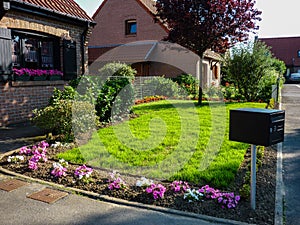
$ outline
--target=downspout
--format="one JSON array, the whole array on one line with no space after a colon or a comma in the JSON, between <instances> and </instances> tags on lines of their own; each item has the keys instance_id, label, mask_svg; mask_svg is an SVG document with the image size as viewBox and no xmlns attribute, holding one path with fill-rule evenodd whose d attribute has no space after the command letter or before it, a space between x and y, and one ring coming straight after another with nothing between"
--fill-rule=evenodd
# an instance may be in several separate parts
<instances>
[{"instance_id":1,"label":"downspout","mask_svg":"<svg viewBox=\"0 0 300 225\"><path fill-rule=\"evenodd\" d=\"M81 52L82 58L81 56L82 60L81 59L82 63L82 74L80 75L84 75L86 71L85 66L85 46L84 46L86 38L87 33L90 27L90 22L87 22L87 26L85 30L83 32L81 36Z\"/></svg>"}]
</instances>

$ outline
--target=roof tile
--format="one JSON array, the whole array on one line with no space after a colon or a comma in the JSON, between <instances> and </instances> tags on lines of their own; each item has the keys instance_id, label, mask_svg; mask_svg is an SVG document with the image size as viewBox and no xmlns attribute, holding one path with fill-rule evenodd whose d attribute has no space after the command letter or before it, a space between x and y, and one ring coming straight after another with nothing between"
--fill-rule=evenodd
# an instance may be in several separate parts
<instances>
[{"instance_id":1,"label":"roof tile","mask_svg":"<svg viewBox=\"0 0 300 225\"><path fill-rule=\"evenodd\" d=\"M47 10L53 10L53 11L58 13L63 14L80 19L86 20L89 21L93 21L81 7L73 0L11 0L13 1L22 3L43 8Z\"/></svg>"}]
</instances>

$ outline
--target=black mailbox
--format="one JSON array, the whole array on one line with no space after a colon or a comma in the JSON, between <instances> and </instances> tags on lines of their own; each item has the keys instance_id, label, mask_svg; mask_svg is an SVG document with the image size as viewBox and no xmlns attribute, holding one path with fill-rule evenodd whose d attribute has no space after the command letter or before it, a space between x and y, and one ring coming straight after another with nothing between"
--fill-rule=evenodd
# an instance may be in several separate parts
<instances>
[{"instance_id":1,"label":"black mailbox","mask_svg":"<svg viewBox=\"0 0 300 225\"><path fill-rule=\"evenodd\" d=\"M252 108L242 108L240 109L230 110L230 121L229 140L243 142L255 145L268 146L285 141L284 140L284 131L285 111L281 110L275 110Z\"/></svg>"}]
</instances>

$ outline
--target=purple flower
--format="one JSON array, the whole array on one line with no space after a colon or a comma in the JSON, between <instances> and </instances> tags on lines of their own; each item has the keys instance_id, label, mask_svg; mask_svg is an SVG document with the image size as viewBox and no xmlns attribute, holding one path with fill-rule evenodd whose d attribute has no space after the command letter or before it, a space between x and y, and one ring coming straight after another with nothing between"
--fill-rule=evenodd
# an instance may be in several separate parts
<instances>
[{"instance_id":1,"label":"purple flower","mask_svg":"<svg viewBox=\"0 0 300 225\"><path fill-rule=\"evenodd\" d=\"M80 167L76 168L74 173L79 179L86 178L90 178L88 177L92 174L93 170L92 168L85 166L87 165L81 165L83 166L78 166Z\"/></svg>"},{"instance_id":2,"label":"purple flower","mask_svg":"<svg viewBox=\"0 0 300 225\"><path fill-rule=\"evenodd\" d=\"M173 189L175 193L176 192L180 192L182 188L183 191L185 191L190 188L187 182L179 181L173 181L170 186L172 191Z\"/></svg>"},{"instance_id":3,"label":"purple flower","mask_svg":"<svg viewBox=\"0 0 300 225\"><path fill-rule=\"evenodd\" d=\"M37 170L38 168L37 162L38 162L36 158L34 157L33 157L29 160L29 164L28 168L33 170Z\"/></svg>"},{"instance_id":4,"label":"purple flower","mask_svg":"<svg viewBox=\"0 0 300 225\"><path fill-rule=\"evenodd\" d=\"M31 148L27 147L28 146L24 146L20 148L20 154L24 154L29 155L31 154Z\"/></svg>"},{"instance_id":5,"label":"purple flower","mask_svg":"<svg viewBox=\"0 0 300 225\"><path fill-rule=\"evenodd\" d=\"M154 199L157 200L159 197L162 198L164 197L164 192L165 194L166 188L161 184L151 184L150 187L146 188L146 192L149 194L152 193Z\"/></svg>"},{"instance_id":6,"label":"purple flower","mask_svg":"<svg viewBox=\"0 0 300 225\"><path fill-rule=\"evenodd\" d=\"M52 169L51 174L55 176L55 177L59 177L66 176L67 169L63 167L60 163L53 163L53 171Z\"/></svg>"}]
</instances>

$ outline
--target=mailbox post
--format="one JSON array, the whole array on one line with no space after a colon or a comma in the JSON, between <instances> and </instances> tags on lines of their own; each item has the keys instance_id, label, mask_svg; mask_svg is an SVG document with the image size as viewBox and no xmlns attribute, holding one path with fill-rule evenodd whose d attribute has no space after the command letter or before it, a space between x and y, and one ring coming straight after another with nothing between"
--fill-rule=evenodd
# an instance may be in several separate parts
<instances>
[{"instance_id":1,"label":"mailbox post","mask_svg":"<svg viewBox=\"0 0 300 225\"><path fill-rule=\"evenodd\" d=\"M285 111L281 110L273 110L253 108L240 108L242 109L230 110L230 119L229 136L229 140L243 142L251 144L251 191L250 195L251 199L251 208L255 210L256 200L255 201L256 191L256 145L267 146L273 145L284 141L284 131Z\"/></svg>"}]
</instances>

